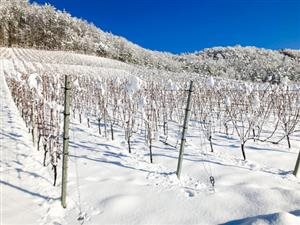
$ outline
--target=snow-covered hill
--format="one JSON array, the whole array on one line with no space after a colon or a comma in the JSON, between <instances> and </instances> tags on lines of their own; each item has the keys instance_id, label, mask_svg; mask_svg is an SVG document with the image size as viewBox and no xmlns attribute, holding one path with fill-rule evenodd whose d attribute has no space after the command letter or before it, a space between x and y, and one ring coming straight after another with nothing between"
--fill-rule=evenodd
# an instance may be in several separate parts
<instances>
[{"instance_id":1,"label":"snow-covered hill","mask_svg":"<svg viewBox=\"0 0 300 225\"><path fill-rule=\"evenodd\" d=\"M164 52L152 51L141 47L121 37L105 32L98 28L80 19L73 17L68 13L57 10L49 4L45 5L32 4L27 0L0 0L0 46L5 47L14 47L33 48L49 50L55 50L70 51L110 58L146 68L157 69L164 71L170 71L178 73L196 73L202 76L218 76L224 78L230 78L248 81L280 83L285 76L294 81L300 81L300 51L287 49L281 50L271 50L253 47L243 47L239 46L229 47L219 47L206 49L195 53L182 54L178 55Z\"/></svg>"},{"instance_id":2,"label":"snow-covered hill","mask_svg":"<svg viewBox=\"0 0 300 225\"><path fill-rule=\"evenodd\" d=\"M67 209L60 207L61 165L59 161L57 186L53 187L53 173L48 157L44 168L43 164L43 150L37 151L19 110L15 106L5 79L21 80L24 74L35 74L51 76L74 75L82 75L86 77L103 77L136 75L145 80L167 79L171 77L181 81L187 74L165 72L133 66L113 60L62 52L53 52L22 49L0 48L0 53L1 151L1 224L8 224L171 224L278 224L293 225L300 224L300 180L294 177L292 173L300 146L300 133L296 132L291 136L292 148L288 149L285 140L276 145L250 140L247 144L247 160L242 160L240 154L240 141L235 132L227 135L223 132L215 131L213 138L214 152L210 152L210 146L202 130L195 126L189 127L181 177L179 181L175 173L179 147L174 147L180 127L174 121L169 124L169 146L161 142L163 135L159 135L153 142L153 165L149 161L149 151L142 132L132 136L132 154L128 153L123 130L120 126L115 125L114 140L99 133L95 118L91 122L89 128L85 119L81 124L77 116L71 119L70 134L70 146ZM215 180L215 187L209 182L212 175ZM195 78L200 76L196 74L189 74Z\"/></svg>"}]
</instances>

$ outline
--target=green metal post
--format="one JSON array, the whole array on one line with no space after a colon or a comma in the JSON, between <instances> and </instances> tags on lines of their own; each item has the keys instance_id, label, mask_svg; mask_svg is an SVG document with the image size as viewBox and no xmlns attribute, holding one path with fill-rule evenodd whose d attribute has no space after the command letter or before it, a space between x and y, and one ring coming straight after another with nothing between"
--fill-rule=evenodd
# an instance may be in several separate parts
<instances>
[{"instance_id":1,"label":"green metal post","mask_svg":"<svg viewBox=\"0 0 300 225\"><path fill-rule=\"evenodd\" d=\"M293 176L294 174L297 178L300 174L300 152L299 150L298 156L295 167L294 171L293 172Z\"/></svg>"},{"instance_id":2,"label":"green metal post","mask_svg":"<svg viewBox=\"0 0 300 225\"><path fill-rule=\"evenodd\" d=\"M180 178L181 168L182 168L182 164L184 149L186 141L186 134L188 127L189 120L191 108L191 100L193 88L193 81L190 81L190 85L188 97L187 102L187 106L185 112L185 116L184 120L183 127L182 135L180 148L178 160L177 171L176 173L178 178Z\"/></svg>"},{"instance_id":3,"label":"green metal post","mask_svg":"<svg viewBox=\"0 0 300 225\"><path fill-rule=\"evenodd\" d=\"M70 77L67 75L65 75L65 88L64 111L64 122L63 141L63 155L62 174L62 182L61 199L61 203L63 208L67 208L66 207L67 183L67 179L68 159L68 155L69 139L69 135L70 107Z\"/></svg>"}]
</instances>

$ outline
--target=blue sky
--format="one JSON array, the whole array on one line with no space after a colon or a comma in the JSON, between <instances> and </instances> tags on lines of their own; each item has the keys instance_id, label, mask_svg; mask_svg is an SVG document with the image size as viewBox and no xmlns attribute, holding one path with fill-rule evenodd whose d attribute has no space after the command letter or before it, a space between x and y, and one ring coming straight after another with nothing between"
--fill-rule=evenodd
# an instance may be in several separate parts
<instances>
[{"instance_id":1,"label":"blue sky","mask_svg":"<svg viewBox=\"0 0 300 225\"><path fill-rule=\"evenodd\" d=\"M102 29L124 37L131 41L149 49L177 53L198 51L204 48L216 46L230 46L239 44L243 46L254 46L274 49L287 48L300 49L300 0L33 0L38 3L49 3L59 9L64 9L74 16L81 18L93 23Z\"/></svg>"}]
</instances>

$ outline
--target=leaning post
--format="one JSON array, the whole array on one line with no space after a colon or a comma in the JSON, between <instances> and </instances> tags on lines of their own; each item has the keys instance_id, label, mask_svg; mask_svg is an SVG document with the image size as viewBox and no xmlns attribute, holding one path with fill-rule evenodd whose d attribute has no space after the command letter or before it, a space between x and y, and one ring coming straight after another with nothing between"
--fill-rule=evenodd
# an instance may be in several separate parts
<instances>
[{"instance_id":1,"label":"leaning post","mask_svg":"<svg viewBox=\"0 0 300 225\"><path fill-rule=\"evenodd\" d=\"M293 173L294 176L298 177L300 174L300 152L299 150L298 156L295 167Z\"/></svg>"},{"instance_id":2,"label":"leaning post","mask_svg":"<svg viewBox=\"0 0 300 225\"><path fill-rule=\"evenodd\" d=\"M184 149L186 141L186 134L188 127L189 120L191 108L191 104L193 88L193 81L190 81L189 94L188 92L187 106L185 110L185 116L183 126L182 136L181 141L179 155L178 160L177 171L176 173L178 178L180 178L181 168L182 168L182 164Z\"/></svg>"},{"instance_id":3,"label":"leaning post","mask_svg":"<svg viewBox=\"0 0 300 225\"><path fill-rule=\"evenodd\" d=\"M62 179L61 200L61 204L63 208L67 208L66 207L67 184L67 180L68 160L68 155L69 139L69 135L70 107L70 77L67 75L65 75L64 99L64 120L63 141L63 153L62 174Z\"/></svg>"}]
</instances>

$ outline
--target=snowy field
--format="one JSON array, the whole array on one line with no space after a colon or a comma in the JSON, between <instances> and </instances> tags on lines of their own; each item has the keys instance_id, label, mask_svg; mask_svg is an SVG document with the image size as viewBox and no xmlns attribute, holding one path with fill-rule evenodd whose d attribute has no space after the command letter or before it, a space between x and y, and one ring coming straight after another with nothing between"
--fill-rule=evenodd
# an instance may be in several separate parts
<instances>
[{"instance_id":1,"label":"snowy field","mask_svg":"<svg viewBox=\"0 0 300 225\"><path fill-rule=\"evenodd\" d=\"M75 73L77 69L94 77L101 69L106 76L108 71L114 73L131 74L132 66L111 60L73 54L59 58L62 53L56 52L52 53L43 51L40 58L38 51L15 49L0 49L1 129L1 224L111 224L225 224L229 225L240 224L269 224L296 225L300 224L300 179L295 178L292 174L300 147L300 133L294 133L291 137L292 149L288 148L285 140L276 145L249 140L246 146L247 160L241 160L240 141L236 135L215 132L213 138L214 152L210 152L209 143L200 130L192 126L188 133L184 157L181 179L176 178L176 171L179 146L174 147L176 142L175 135L169 139L170 146L159 141L164 137L158 137L153 143L153 165L149 161L149 150L142 135L133 135L132 144L132 153L129 154L123 131L120 126L115 126L115 141L98 134L98 127L93 119L89 128L85 120L80 124L78 117L71 119L70 134L70 155L69 159L67 209L63 209L60 204L61 174L61 162L58 163L58 184L53 188L53 173L50 166L43 167L43 151L37 151L33 144L32 139L19 112L14 103L5 80L5 76L19 76L7 73L21 73L22 65L26 71L31 70L50 70L60 73L71 70ZM170 133L177 133L178 124L170 124ZM216 180L214 188L210 182L210 175ZM53 69L60 61L63 65Z\"/></svg>"}]
</instances>

